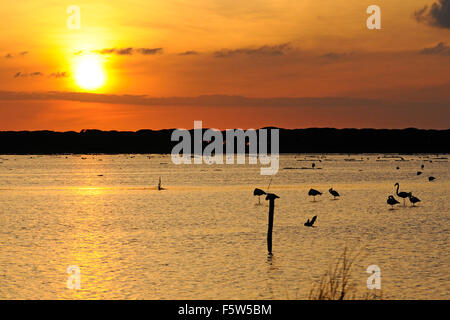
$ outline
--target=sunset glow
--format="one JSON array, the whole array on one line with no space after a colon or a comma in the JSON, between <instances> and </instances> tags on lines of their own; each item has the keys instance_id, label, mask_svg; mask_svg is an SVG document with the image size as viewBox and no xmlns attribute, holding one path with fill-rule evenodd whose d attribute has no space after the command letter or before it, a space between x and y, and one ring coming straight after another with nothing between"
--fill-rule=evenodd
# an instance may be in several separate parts
<instances>
[{"instance_id":1,"label":"sunset glow","mask_svg":"<svg viewBox=\"0 0 450 320\"><path fill-rule=\"evenodd\" d=\"M5 130L81 130L85 124L92 128L129 130L191 127L194 120L202 119L207 126L223 129L231 127L254 128L269 126L292 128L318 127L431 128L449 128L450 92L450 37L445 10L447 1L437 0L394 0L388 3L369 3L356 0L319 1L313 0L256 0L246 3L239 1L197 0L192 4L175 1L135 1L132 5L116 0L78 1L72 5L44 0L38 5L22 2L5 3L2 8L4 17L0 22L2 46L0 50L0 126ZM381 12L380 29L367 28L369 5L379 5ZM90 104L101 104L102 113L90 110ZM73 105L84 105L82 114L73 112ZM434 3L438 3L439 16L429 10ZM200 103L195 102L203 96L216 97ZM283 103L291 98L298 99L298 103ZM87 93L81 101L75 93ZM62 93L56 101L53 92ZM279 98L280 103L273 103L273 98Z\"/></svg>"},{"instance_id":2,"label":"sunset glow","mask_svg":"<svg viewBox=\"0 0 450 320\"><path fill-rule=\"evenodd\" d=\"M80 58L77 62L75 66L75 72L74 76L76 83L80 88L88 90L94 90L102 87L105 83L106 78L104 69L100 60L97 56L93 55L88 55Z\"/></svg>"}]
</instances>

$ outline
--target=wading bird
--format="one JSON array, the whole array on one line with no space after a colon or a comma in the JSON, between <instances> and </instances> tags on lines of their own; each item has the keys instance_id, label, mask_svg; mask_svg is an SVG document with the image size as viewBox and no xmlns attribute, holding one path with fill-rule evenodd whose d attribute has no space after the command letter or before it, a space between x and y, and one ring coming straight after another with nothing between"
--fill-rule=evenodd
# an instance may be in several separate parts
<instances>
[{"instance_id":1,"label":"wading bird","mask_svg":"<svg viewBox=\"0 0 450 320\"><path fill-rule=\"evenodd\" d=\"M313 226L317 218L317 215L315 216L311 219L311 222L308 218L307 222L304 223L304 226L311 227L315 227Z\"/></svg>"},{"instance_id":2,"label":"wading bird","mask_svg":"<svg viewBox=\"0 0 450 320\"><path fill-rule=\"evenodd\" d=\"M308 193L308 196L313 196L314 200L312 201L315 201L315 196L321 195L323 194L319 191L314 189L310 189Z\"/></svg>"},{"instance_id":3,"label":"wading bird","mask_svg":"<svg viewBox=\"0 0 450 320\"><path fill-rule=\"evenodd\" d=\"M409 195L409 193L407 192L399 192L399 183L397 183L393 186L396 187L396 195L404 200L404 206L406 206L406 199Z\"/></svg>"},{"instance_id":4,"label":"wading bird","mask_svg":"<svg viewBox=\"0 0 450 320\"><path fill-rule=\"evenodd\" d=\"M422 164L421 167L422 171L424 168L424 164Z\"/></svg>"},{"instance_id":5,"label":"wading bird","mask_svg":"<svg viewBox=\"0 0 450 320\"><path fill-rule=\"evenodd\" d=\"M419 171L417 172L417 176L421 175L422 173L423 172Z\"/></svg>"},{"instance_id":6,"label":"wading bird","mask_svg":"<svg viewBox=\"0 0 450 320\"><path fill-rule=\"evenodd\" d=\"M387 205L388 203L391 207L392 210L394 207L394 205L399 204L399 200L398 202L392 195L390 195L387 200Z\"/></svg>"},{"instance_id":7,"label":"wading bird","mask_svg":"<svg viewBox=\"0 0 450 320\"><path fill-rule=\"evenodd\" d=\"M411 191L409 194L409 199L412 204L412 206L415 206L416 202L417 203L422 201L418 198L412 195Z\"/></svg>"},{"instance_id":8,"label":"wading bird","mask_svg":"<svg viewBox=\"0 0 450 320\"><path fill-rule=\"evenodd\" d=\"M329 192L334 198L335 201L336 199L336 197L340 197L340 194L336 191L332 189L334 188L330 188L329 191Z\"/></svg>"},{"instance_id":9,"label":"wading bird","mask_svg":"<svg viewBox=\"0 0 450 320\"><path fill-rule=\"evenodd\" d=\"M266 192L260 189L256 188L255 189L253 193L254 196L258 196L258 204L262 204L260 202L260 196L265 195L266 195Z\"/></svg>"},{"instance_id":10,"label":"wading bird","mask_svg":"<svg viewBox=\"0 0 450 320\"><path fill-rule=\"evenodd\" d=\"M430 182L434 181L436 178L432 176L431 176L428 178Z\"/></svg>"}]
</instances>

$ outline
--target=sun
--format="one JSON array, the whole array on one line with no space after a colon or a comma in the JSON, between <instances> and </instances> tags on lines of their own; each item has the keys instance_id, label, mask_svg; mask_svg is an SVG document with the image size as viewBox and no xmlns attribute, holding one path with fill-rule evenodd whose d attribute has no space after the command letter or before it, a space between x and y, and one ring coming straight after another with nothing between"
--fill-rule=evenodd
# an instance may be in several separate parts
<instances>
[{"instance_id":1,"label":"sun","mask_svg":"<svg viewBox=\"0 0 450 320\"><path fill-rule=\"evenodd\" d=\"M104 85L106 80L105 72L103 66L102 62L97 55L86 55L79 57L75 64L74 71L74 76L76 84L80 87L87 90L94 90L98 89Z\"/></svg>"}]
</instances>

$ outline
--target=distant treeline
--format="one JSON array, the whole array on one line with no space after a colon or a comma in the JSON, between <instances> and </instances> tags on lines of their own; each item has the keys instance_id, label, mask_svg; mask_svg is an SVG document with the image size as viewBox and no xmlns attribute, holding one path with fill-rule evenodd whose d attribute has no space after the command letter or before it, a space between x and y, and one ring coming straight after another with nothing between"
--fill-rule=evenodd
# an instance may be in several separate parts
<instances>
[{"instance_id":1,"label":"distant treeline","mask_svg":"<svg viewBox=\"0 0 450 320\"><path fill-rule=\"evenodd\" d=\"M450 130L424 130L411 128L399 130L310 128L312 129L280 129L280 153L450 153ZM76 153L80 154L95 153L117 154L122 153L171 153L172 148L179 142L171 142L172 129L158 131L148 130L142 130L135 132L88 130L76 132L30 131L6 131L0 132L0 154L47 154Z\"/></svg>"}]
</instances>

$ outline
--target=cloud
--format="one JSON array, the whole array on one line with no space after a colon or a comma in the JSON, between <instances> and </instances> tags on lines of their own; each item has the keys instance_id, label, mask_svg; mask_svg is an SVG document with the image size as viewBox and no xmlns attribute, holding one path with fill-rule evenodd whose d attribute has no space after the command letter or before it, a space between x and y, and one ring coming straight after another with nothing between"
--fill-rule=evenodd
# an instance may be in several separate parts
<instances>
[{"instance_id":1,"label":"cloud","mask_svg":"<svg viewBox=\"0 0 450 320\"><path fill-rule=\"evenodd\" d=\"M288 107L341 107L364 106L374 106L380 104L380 100L372 99L341 97L315 97L309 98L295 97L255 98L241 96L221 95L205 95L194 97L151 97L143 95L115 95L73 92L18 92L0 91L0 100L56 100L103 103L132 105L151 106L181 106L204 107L273 107L277 108Z\"/></svg>"},{"instance_id":2,"label":"cloud","mask_svg":"<svg viewBox=\"0 0 450 320\"><path fill-rule=\"evenodd\" d=\"M14 76L14 78L25 77L33 77L42 76L45 75L41 72L37 72L27 73L17 72Z\"/></svg>"},{"instance_id":3,"label":"cloud","mask_svg":"<svg viewBox=\"0 0 450 320\"><path fill-rule=\"evenodd\" d=\"M196 55L200 54L196 51L190 50L192 51L187 51L177 54L180 56L186 56L192 55Z\"/></svg>"},{"instance_id":4,"label":"cloud","mask_svg":"<svg viewBox=\"0 0 450 320\"><path fill-rule=\"evenodd\" d=\"M49 77L53 77L58 79L60 78L64 78L69 76L67 72L53 72L55 73L51 73L49 76Z\"/></svg>"},{"instance_id":5,"label":"cloud","mask_svg":"<svg viewBox=\"0 0 450 320\"><path fill-rule=\"evenodd\" d=\"M17 56L24 56L28 54L30 52L26 51L22 51L22 52L17 53L19 54L8 53L3 57L9 59L16 57Z\"/></svg>"},{"instance_id":6,"label":"cloud","mask_svg":"<svg viewBox=\"0 0 450 320\"><path fill-rule=\"evenodd\" d=\"M341 53L335 52L330 52L321 56L321 58L328 59L328 60L337 61L354 55L354 52L345 52Z\"/></svg>"},{"instance_id":7,"label":"cloud","mask_svg":"<svg viewBox=\"0 0 450 320\"><path fill-rule=\"evenodd\" d=\"M164 48L140 48L136 50L138 51L137 52L143 55L154 55L160 53L162 53L163 49Z\"/></svg>"},{"instance_id":8,"label":"cloud","mask_svg":"<svg viewBox=\"0 0 450 320\"><path fill-rule=\"evenodd\" d=\"M214 52L214 57L219 58L223 58L236 56L240 55L257 56L261 57L266 56L277 56L284 55L291 47L289 43L277 45L274 46L266 45L256 48L249 48L227 49L223 49L219 51Z\"/></svg>"},{"instance_id":9,"label":"cloud","mask_svg":"<svg viewBox=\"0 0 450 320\"><path fill-rule=\"evenodd\" d=\"M422 54L433 55L439 55L450 56L450 46L447 45L443 42L441 42L436 45L436 46L428 48L425 48L419 52Z\"/></svg>"},{"instance_id":10,"label":"cloud","mask_svg":"<svg viewBox=\"0 0 450 320\"><path fill-rule=\"evenodd\" d=\"M425 23L435 27L441 28L450 29L450 0L437 0L437 2L434 2L431 6L427 6L414 12L414 16L417 21Z\"/></svg>"},{"instance_id":11,"label":"cloud","mask_svg":"<svg viewBox=\"0 0 450 320\"><path fill-rule=\"evenodd\" d=\"M163 48L135 48L129 47L127 48L106 48L98 50L92 50L91 52L99 54L106 54L127 55L132 55L136 53L143 55L155 55L163 52ZM79 55L83 53L84 52L80 51L75 53L75 55Z\"/></svg>"}]
</instances>

